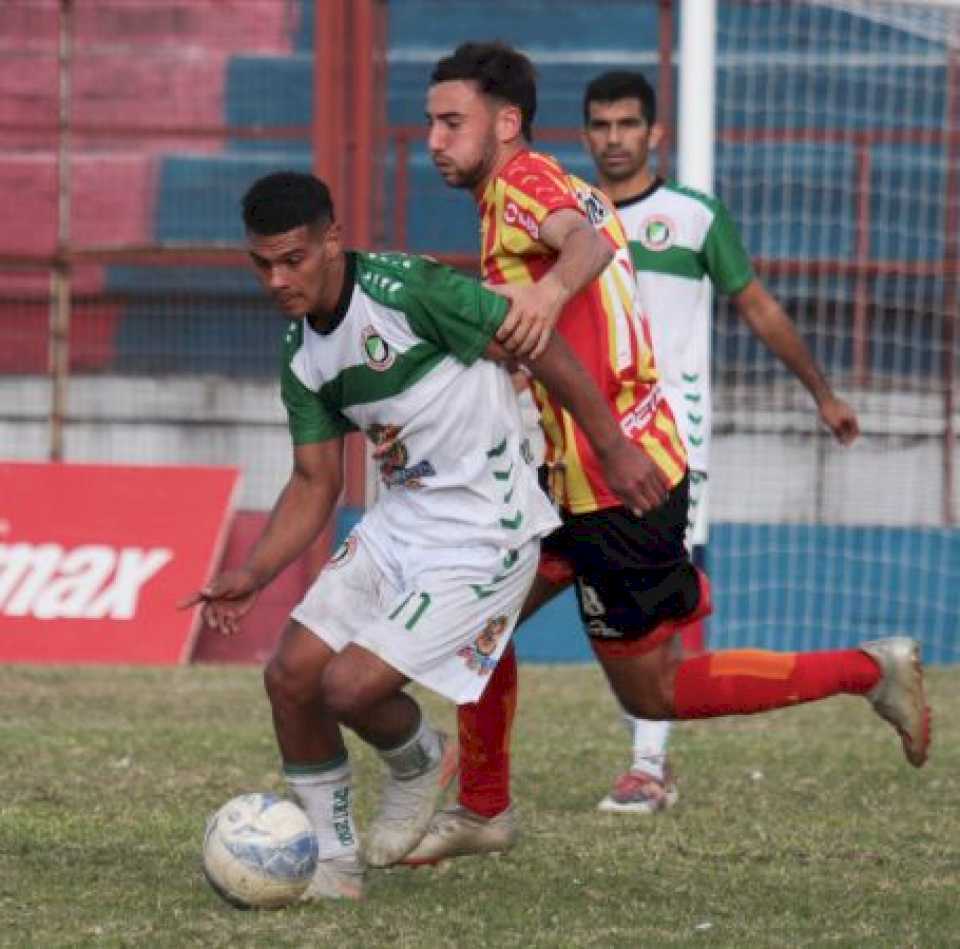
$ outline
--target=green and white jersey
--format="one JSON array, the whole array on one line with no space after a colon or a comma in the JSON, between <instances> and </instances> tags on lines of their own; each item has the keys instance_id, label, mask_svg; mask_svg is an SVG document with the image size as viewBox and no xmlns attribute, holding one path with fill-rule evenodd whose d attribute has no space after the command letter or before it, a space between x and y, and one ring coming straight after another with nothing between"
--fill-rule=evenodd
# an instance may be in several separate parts
<instances>
[{"instance_id":1,"label":"green and white jersey","mask_svg":"<svg viewBox=\"0 0 960 949\"><path fill-rule=\"evenodd\" d=\"M641 303L650 320L656 362L664 393L673 411L688 452L690 469L708 472L711 413L710 369L711 314L709 304L708 279L724 294L737 294L754 278L753 269L737 229L724 205L717 199L659 178L646 192L616 205L626 230L637 275Z\"/></svg>"},{"instance_id":2,"label":"green and white jersey","mask_svg":"<svg viewBox=\"0 0 960 949\"><path fill-rule=\"evenodd\" d=\"M508 302L457 271L425 258L400 254L348 254L344 288L330 324L320 333L305 319L291 323L285 335L282 392L294 444L320 442L360 429L383 452L379 460L383 491L358 528L384 567L405 575L435 566L477 567L502 560L503 553L552 531L559 523L528 462L517 398L505 369L480 357L507 314Z\"/></svg>"}]
</instances>

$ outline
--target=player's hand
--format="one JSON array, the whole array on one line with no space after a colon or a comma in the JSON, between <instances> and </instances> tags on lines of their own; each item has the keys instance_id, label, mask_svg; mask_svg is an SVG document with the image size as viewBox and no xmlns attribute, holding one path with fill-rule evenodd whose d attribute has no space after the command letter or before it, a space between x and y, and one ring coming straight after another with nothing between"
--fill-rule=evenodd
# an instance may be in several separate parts
<instances>
[{"instance_id":1,"label":"player's hand","mask_svg":"<svg viewBox=\"0 0 960 949\"><path fill-rule=\"evenodd\" d=\"M252 571L244 568L234 570L226 571L216 576L208 585L184 598L177 604L177 608L183 610L202 604L202 619L205 624L217 630L224 635L232 635L238 631L240 619L251 609L261 585Z\"/></svg>"},{"instance_id":2,"label":"player's hand","mask_svg":"<svg viewBox=\"0 0 960 949\"><path fill-rule=\"evenodd\" d=\"M663 476L654 463L642 448L625 438L620 438L600 459L605 479L609 487L626 506L639 516L657 507L667 499L668 489Z\"/></svg>"},{"instance_id":3,"label":"player's hand","mask_svg":"<svg viewBox=\"0 0 960 949\"><path fill-rule=\"evenodd\" d=\"M836 439L843 445L850 445L860 434L859 423L855 411L847 402L834 396L830 396L822 401L818 408L819 414L821 419L831 431Z\"/></svg>"},{"instance_id":4,"label":"player's hand","mask_svg":"<svg viewBox=\"0 0 960 949\"><path fill-rule=\"evenodd\" d=\"M533 359L543 354L566 300L564 288L557 279L548 274L538 282L524 285L514 284L487 285L489 289L511 300L510 310L496 335L496 340L515 357Z\"/></svg>"},{"instance_id":5,"label":"player's hand","mask_svg":"<svg viewBox=\"0 0 960 949\"><path fill-rule=\"evenodd\" d=\"M512 375L521 370L521 363L508 351L494 339L489 342L484 352L484 358L497 363L501 365Z\"/></svg>"}]
</instances>

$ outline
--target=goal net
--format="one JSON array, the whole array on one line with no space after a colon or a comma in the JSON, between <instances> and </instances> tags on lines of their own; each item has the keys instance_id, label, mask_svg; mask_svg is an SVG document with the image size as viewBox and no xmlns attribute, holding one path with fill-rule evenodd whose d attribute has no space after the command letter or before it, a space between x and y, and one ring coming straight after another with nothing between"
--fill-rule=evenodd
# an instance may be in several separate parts
<instances>
[{"instance_id":1,"label":"goal net","mask_svg":"<svg viewBox=\"0 0 960 949\"><path fill-rule=\"evenodd\" d=\"M960 209L960 3L851 0L845 2L721 0L718 4L716 189L738 222L761 277L796 320L835 387L858 411L863 435L852 448L841 448L818 421L811 398L755 338L727 301L718 301L713 342L714 422L711 469L711 572L722 591L711 637L714 646L745 643L772 648L822 648L900 632L922 638L928 661L960 660L960 480L956 442L958 353L957 322Z\"/></svg>"}]
</instances>

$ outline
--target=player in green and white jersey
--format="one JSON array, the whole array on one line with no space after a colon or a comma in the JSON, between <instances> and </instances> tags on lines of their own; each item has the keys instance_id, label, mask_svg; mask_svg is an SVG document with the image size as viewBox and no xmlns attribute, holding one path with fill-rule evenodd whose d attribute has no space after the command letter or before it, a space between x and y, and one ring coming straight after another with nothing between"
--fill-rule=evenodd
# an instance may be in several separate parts
<instances>
[{"instance_id":1,"label":"player in green and white jersey","mask_svg":"<svg viewBox=\"0 0 960 949\"><path fill-rule=\"evenodd\" d=\"M657 122L655 92L640 72L616 71L602 74L588 84L583 100L584 143L594 160L599 186L615 203L629 240L643 307L649 319L661 386L670 404L687 449L691 474L688 542L695 562L704 565L707 536L707 497L711 419L710 357L711 315L709 284L730 297L745 323L795 375L814 398L820 417L841 444L850 444L859 434L858 420L850 405L837 397L783 308L756 276L734 222L720 200L656 176L650 166L650 155L662 139L663 129ZM613 812L652 813L674 804L678 794L665 756L670 723L629 719L633 740L633 764L599 806ZM691 638L693 648L703 648L702 631Z\"/></svg>"},{"instance_id":2,"label":"player in green and white jersey","mask_svg":"<svg viewBox=\"0 0 960 949\"><path fill-rule=\"evenodd\" d=\"M264 675L286 778L317 828L321 861L306 898L359 898L363 890L363 870L351 809L352 783L340 726L346 724L377 750L389 769L378 814L368 833L364 855L369 866L395 863L417 844L456 768L456 749L424 720L419 705L402 690L411 679L458 703L476 701L507 644L538 565L539 539L560 525L532 470L515 392L505 367L479 357L492 352L511 303L463 275L420 256L345 252L327 187L313 176L281 171L255 182L243 200L250 257L265 288L291 320L284 337L282 388L294 449L293 472L244 568L223 573L181 605L202 604L205 621L229 635L262 588L311 544L326 525L342 489L343 435L359 429L375 444L384 490L295 609ZM623 436L607 402L558 335L529 367L573 413L597 451L610 487L639 512L655 507L665 492L646 456Z\"/></svg>"}]
</instances>

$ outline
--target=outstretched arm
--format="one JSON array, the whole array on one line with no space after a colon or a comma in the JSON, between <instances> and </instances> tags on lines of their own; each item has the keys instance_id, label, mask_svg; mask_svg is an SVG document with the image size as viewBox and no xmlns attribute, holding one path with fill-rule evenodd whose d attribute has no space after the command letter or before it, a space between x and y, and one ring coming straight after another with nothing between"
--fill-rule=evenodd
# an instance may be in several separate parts
<instances>
[{"instance_id":1,"label":"outstretched arm","mask_svg":"<svg viewBox=\"0 0 960 949\"><path fill-rule=\"evenodd\" d=\"M293 470L287 484L276 501L266 526L243 567L220 573L204 588L183 599L178 605L181 610L202 603L204 622L225 634L235 633L240 618L251 608L259 590L271 582L278 573L305 551L325 527L342 488L343 439L337 438L326 441L295 446Z\"/></svg>"},{"instance_id":2,"label":"outstretched arm","mask_svg":"<svg viewBox=\"0 0 960 949\"><path fill-rule=\"evenodd\" d=\"M602 272L613 258L613 251L610 245L583 215L571 209L553 211L544 221L539 232L539 240L557 252L557 259L548 273L534 284L508 284L489 286L492 290L509 297L512 302L510 312L497 334L497 339L516 357L535 358L542 354L564 305Z\"/></svg>"},{"instance_id":3,"label":"outstretched arm","mask_svg":"<svg viewBox=\"0 0 960 949\"><path fill-rule=\"evenodd\" d=\"M779 303L757 279L752 279L745 288L732 297L740 315L754 333L793 373L808 390L816 402L820 417L840 443L846 445L851 443L859 436L859 425L856 414L849 404L837 397L790 318Z\"/></svg>"}]
</instances>

